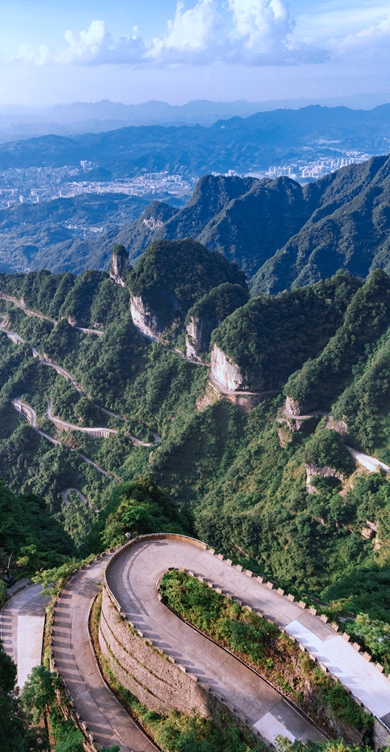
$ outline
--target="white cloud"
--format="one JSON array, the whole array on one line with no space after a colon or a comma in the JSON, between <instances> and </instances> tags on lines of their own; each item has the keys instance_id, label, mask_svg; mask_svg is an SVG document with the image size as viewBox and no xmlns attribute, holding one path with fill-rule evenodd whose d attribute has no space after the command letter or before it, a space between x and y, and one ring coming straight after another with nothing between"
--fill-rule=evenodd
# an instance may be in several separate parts
<instances>
[{"instance_id":1,"label":"white cloud","mask_svg":"<svg viewBox=\"0 0 390 752\"><path fill-rule=\"evenodd\" d=\"M218 32L223 35L223 20L217 10L217 3L213 0L199 0L194 7L183 12L184 2L178 2L174 19L167 22L167 35L161 39L156 37L147 53L147 57L152 59L167 58L172 61L181 59L187 55L193 58L194 53L204 55L215 45L218 37Z\"/></svg>"},{"instance_id":2,"label":"white cloud","mask_svg":"<svg viewBox=\"0 0 390 752\"><path fill-rule=\"evenodd\" d=\"M52 57L52 50L46 45L42 44L39 48L34 50L29 46L24 44L20 46L17 54L11 57L11 62L24 62L33 63L39 67L49 62Z\"/></svg>"},{"instance_id":3,"label":"white cloud","mask_svg":"<svg viewBox=\"0 0 390 752\"><path fill-rule=\"evenodd\" d=\"M377 54L381 51L389 52L390 34L390 14L386 19L377 24L365 28L356 33L347 35L344 40L340 43L339 48L340 52L344 53L373 51Z\"/></svg>"},{"instance_id":4,"label":"white cloud","mask_svg":"<svg viewBox=\"0 0 390 752\"><path fill-rule=\"evenodd\" d=\"M89 62L99 56L102 48L108 48L110 41L110 36L107 31L104 21L94 20L91 24L87 31L81 31L77 37L71 30L66 31L65 35L65 39L69 46L56 57L56 62L64 63L83 62Z\"/></svg>"},{"instance_id":5,"label":"white cloud","mask_svg":"<svg viewBox=\"0 0 390 752\"><path fill-rule=\"evenodd\" d=\"M229 7L233 14L233 20L235 29L235 33L238 38L247 38L247 47L267 49L274 43L275 39L284 41L292 31L292 25L290 21L287 4L280 0L229 0Z\"/></svg>"},{"instance_id":6,"label":"white cloud","mask_svg":"<svg viewBox=\"0 0 390 752\"><path fill-rule=\"evenodd\" d=\"M184 5L179 1L174 20L168 22L166 37L156 38L145 56L160 63L187 62L194 64L203 64L210 61L243 63L248 65L287 64L322 61L328 54L322 50L317 50L310 44L303 43L295 44L291 38L295 23L290 19L287 3L282 0L228 0L227 7L229 13L227 19L220 14L217 0L199 0L193 8L183 12Z\"/></svg>"},{"instance_id":7,"label":"white cloud","mask_svg":"<svg viewBox=\"0 0 390 752\"><path fill-rule=\"evenodd\" d=\"M137 27L133 27L133 36L124 36L115 41L107 29L104 21L94 20L86 31L81 31L77 36L70 30L65 32L64 38L68 44L67 48L58 53L43 44L37 51L32 50L26 46L21 47L17 55L11 58L11 62L31 62L37 65L43 65L48 63L65 64L101 65L106 64L126 64L139 62L144 54L145 48Z\"/></svg>"},{"instance_id":8,"label":"white cloud","mask_svg":"<svg viewBox=\"0 0 390 752\"><path fill-rule=\"evenodd\" d=\"M249 65L289 65L304 62L321 62L327 57L327 53L304 41L296 42L293 37L294 21L290 18L287 1L278 0L198 0L192 8L185 9L184 2L179 0L174 18L168 21L165 35L154 38L147 48L136 26L132 34L115 40L107 29L104 21L94 20L87 30L76 34L70 30L65 33L67 48L58 53L43 44L37 51L23 46L11 62L21 61L43 65L47 63L86 65L116 64L137 65L204 64L214 62L231 62Z\"/></svg>"}]
</instances>

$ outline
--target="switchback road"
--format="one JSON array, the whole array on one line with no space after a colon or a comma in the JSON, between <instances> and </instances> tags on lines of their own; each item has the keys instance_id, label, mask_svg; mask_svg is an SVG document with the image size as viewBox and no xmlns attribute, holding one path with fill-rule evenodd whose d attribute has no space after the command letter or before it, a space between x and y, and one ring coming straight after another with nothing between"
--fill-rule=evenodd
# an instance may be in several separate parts
<instances>
[{"instance_id":1,"label":"switchback road","mask_svg":"<svg viewBox=\"0 0 390 752\"><path fill-rule=\"evenodd\" d=\"M7 295L5 294L1 294L1 298L6 301L11 303L22 310L26 315L30 316L34 316L43 320L45 320L54 325L58 324L58 321L37 311L32 310L27 308L22 299L18 300L16 297ZM84 333L96 335L100 337L104 335L104 330L99 330L76 326L74 325L75 329ZM68 319L68 323L73 326L69 321Z\"/></svg>"},{"instance_id":2,"label":"switchback road","mask_svg":"<svg viewBox=\"0 0 390 752\"><path fill-rule=\"evenodd\" d=\"M61 442L54 438L37 427L37 418L35 410L29 405L21 400L21 398L15 398L12 402L13 407L21 414L25 415L25 416L32 427L44 438L54 444L61 445ZM77 453L82 459L108 478L116 483L120 482L115 476L102 468L102 467L82 453L69 447L67 448Z\"/></svg>"},{"instance_id":3,"label":"switchback road","mask_svg":"<svg viewBox=\"0 0 390 752\"><path fill-rule=\"evenodd\" d=\"M347 687L355 698L360 703L390 729L390 684L386 676L382 673L339 634L319 618L256 578L216 556L209 550L203 550L181 537L165 539L163 534L160 539L150 539L127 545L114 559L106 571L107 584L123 612L140 631L155 644L192 672L243 713L254 727L266 738L279 733L300 739L317 738L318 732L286 703L275 690L244 678L244 673L225 656L211 648L212 643L182 622L158 600L156 584L168 568L187 569L271 620L281 627Z\"/></svg>"},{"instance_id":4,"label":"switchback road","mask_svg":"<svg viewBox=\"0 0 390 752\"><path fill-rule=\"evenodd\" d=\"M77 711L97 742L103 747L119 746L122 752L156 752L157 748L145 735L118 702L103 680L97 665L89 636L88 619L92 603L102 584L102 576L108 560L103 558L77 573L68 583L61 593L54 610L52 637L52 647L56 670L60 672L72 697Z\"/></svg>"},{"instance_id":5,"label":"switchback road","mask_svg":"<svg viewBox=\"0 0 390 752\"><path fill-rule=\"evenodd\" d=\"M47 417L56 424L65 430L75 430L85 432L92 436L99 437L106 437L112 434L118 434L117 430L104 427L81 427L76 424L71 424L52 415L51 410L50 403L48 403L48 412ZM30 345L34 357L38 358L41 364L51 367L60 375L67 379L74 387L81 396L85 396L85 393L72 375L65 369L46 357L40 355L36 348ZM2 320L0 324L0 328L14 344L25 344L25 341L17 334L11 331L6 328L6 316L0 316ZM129 437L134 444L147 448L153 446L151 442L146 442L130 434ZM123 418L119 415L98 405L95 406L110 417L119 418L126 422L126 418ZM155 443L161 443L161 437L156 432L152 432ZM48 436L40 432L43 435Z\"/></svg>"}]
</instances>

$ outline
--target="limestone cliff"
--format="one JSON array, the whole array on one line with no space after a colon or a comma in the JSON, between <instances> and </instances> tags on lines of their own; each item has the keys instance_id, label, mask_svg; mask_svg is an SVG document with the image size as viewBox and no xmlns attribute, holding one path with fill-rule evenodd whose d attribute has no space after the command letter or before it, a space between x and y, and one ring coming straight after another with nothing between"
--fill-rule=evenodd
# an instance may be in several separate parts
<instances>
[{"instance_id":1,"label":"limestone cliff","mask_svg":"<svg viewBox=\"0 0 390 752\"><path fill-rule=\"evenodd\" d=\"M314 405L305 404L301 404L297 401L287 396L285 404L285 413L296 416L301 416L306 415L313 410Z\"/></svg>"},{"instance_id":2,"label":"limestone cliff","mask_svg":"<svg viewBox=\"0 0 390 752\"><path fill-rule=\"evenodd\" d=\"M260 392L264 390L264 380L260 377L253 375L249 378L244 375L240 369L239 365L233 362L215 342L211 353L210 368L211 378L223 388L229 391L245 391Z\"/></svg>"},{"instance_id":3,"label":"limestone cliff","mask_svg":"<svg viewBox=\"0 0 390 752\"><path fill-rule=\"evenodd\" d=\"M242 374L237 364L233 363L215 343L211 355L211 374L215 381L228 390L233 391L244 390L248 388L246 380Z\"/></svg>"},{"instance_id":4,"label":"limestone cliff","mask_svg":"<svg viewBox=\"0 0 390 752\"><path fill-rule=\"evenodd\" d=\"M163 332L164 327L156 314L140 296L132 296L130 309L133 322L136 328L145 336L154 340L158 340Z\"/></svg>"},{"instance_id":5,"label":"limestone cliff","mask_svg":"<svg viewBox=\"0 0 390 752\"><path fill-rule=\"evenodd\" d=\"M204 318L192 317L186 327L186 353L187 357L193 360L199 360L202 354L207 352L209 349L211 333L218 326L219 322L216 317Z\"/></svg>"},{"instance_id":6,"label":"limestone cliff","mask_svg":"<svg viewBox=\"0 0 390 752\"><path fill-rule=\"evenodd\" d=\"M225 282L213 288L200 299L188 312L186 320L186 335L187 357L199 361L209 351L212 332L229 316L236 310L247 303L249 296L246 286Z\"/></svg>"},{"instance_id":7,"label":"limestone cliff","mask_svg":"<svg viewBox=\"0 0 390 752\"><path fill-rule=\"evenodd\" d=\"M328 467L317 467L311 464L306 464L306 489L309 494L319 493L312 483L312 479L316 476L325 477L332 477L344 482L344 476L338 471L334 468Z\"/></svg>"},{"instance_id":8,"label":"limestone cliff","mask_svg":"<svg viewBox=\"0 0 390 752\"><path fill-rule=\"evenodd\" d=\"M112 261L110 268L110 277L115 283L120 285L125 288L126 285L124 279L125 273L129 267L129 255L123 245L115 245L113 249Z\"/></svg>"},{"instance_id":9,"label":"limestone cliff","mask_svg":"<svg viewBox=\"0 0 390 752\"><path fill-rule=\"evenodd\" d=\"M213 289L225 285L229 299L237 296L236 288L243 289L241 297L247 298L245 279L243 274L234 264L230 264L220 253L212 252L189 238L183 241L153 241L127 279L132 299L131 311L135 325L147 336L159 337L163 333L169 341L183 332L185 326L194 314L193 310L186 321L187 313ZM196 316L199 320L211 317L207 311L206 315ZM211 321L208 325L208 330L215 328L215 324ZM222 319L217 316L216 323ZM206 327L203 333L206 337Z\"/></svg>"}]
</instances>

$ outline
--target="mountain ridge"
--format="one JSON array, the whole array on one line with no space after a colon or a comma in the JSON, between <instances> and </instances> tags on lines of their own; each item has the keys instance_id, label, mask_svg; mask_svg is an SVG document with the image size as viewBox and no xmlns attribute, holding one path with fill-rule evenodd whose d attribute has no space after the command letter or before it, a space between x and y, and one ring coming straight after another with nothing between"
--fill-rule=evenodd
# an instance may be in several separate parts
<instances>
[{"instance_id":1,"label":"mountain ridge","mask_svg":"<svg viewBox=\"0 0 390 752\"><path fill-rule=\"evenodd\" d=\"M232 169L240 173L267 168L272 163L282 164L312 154L314 159L324 151L330 155L339 155L341 151L358 148L371 154L387 151L389 146L388 125L390 105L383 105L368 111L355 111L344 107L324 108L318 105L311 105L300 110L277 110L269 112L259 112L246 118L235 117L215 122L209 127L198 125L172 125L130 126L106 132L81 134L73 136L49 135L0 144L0 169L35 166L61 166L87 160L97 163L114 177L134 176L143 172L167 170L172 173L199 175L214 171L225 173Z\"/></svg>"}]
</instances>

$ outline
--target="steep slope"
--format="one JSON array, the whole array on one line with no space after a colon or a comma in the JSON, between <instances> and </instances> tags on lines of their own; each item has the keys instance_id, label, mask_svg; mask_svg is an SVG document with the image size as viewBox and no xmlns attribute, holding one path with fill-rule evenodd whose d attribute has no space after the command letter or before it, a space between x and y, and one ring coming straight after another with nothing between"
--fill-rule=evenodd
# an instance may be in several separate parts
<instances>
[{"instance_id":1,"label":"steep slope","mask_svg":"<svg viewBox=\"0 0 390 752\"><path fill-rule=\"evenodd\" d=\"M380 267L388 270L390 262L389 230L390 226L390 157L377 157L361 165L346 167L305 188L304 195L314 210L303 228L267 261L252 280L252 290L275 293L284 289L291 289L331 276L340 268L345 268L351 273L364 278L373 268Z\"/></svg>"},{"instance_id":2,"label":"steep slope","mask_svg":"<svg viewBox=\"0 0 390 752\"><path fill-rule=\"evenodd\" d=\"M330 277L341 267L364 279L373 268L390 269L390 157L374 157L362 165L351 165L304 187L284 176L274 180L207 175L199 180L192 197L185 207L179 208L154 200L135 221L91 237L75 237L62 219L67 209L66 204L53 202L53 222L35 223L33 209L17 208L1 226L3 251L0 255L0 268L6 268L12 257L12 264L35 269L45 267L53 271L83 272L87 268L109 268L112 245L116 243L125 245L132 263L136 263L153 240L181 240L190 237L210 249L224 254L229 261L235 261L252 280L252 292L270 292L274 294L285 289L292 289ZM96 217L101 204L103 215L105 203L89 202L70 204L68 215L86 223L88 217ZM106 204L108 216L119 218L121 211L141 211L141 204L133 205L124 200ZM46 217L48 207L38 209Z\"/></svg>"},{"instance_id":3,"label":"steep slope","mask_svg":"<svg viewBox=\"0 0 390 752\"><path fill-rule=\"evenodd\" d=\"M275 297L261 295L253 298L227 318L213 334L212 339L213 350L211 358L211 370L217 381L231 389L267 390L280 388L294 370L301 367L308 358L312 358L323 349L342 323L344 315L351 298L361 283L346 273L341 272L331 279L290 293L282 293Z\"/></svg>"},{"instance_id":4,"label":"steep slope","mask_svg":"<svg viewBox=\"0 0 390 752\"><path fill-rule=\"evenodd\" d=\"M247 290L245 274L220 254L210 251L194 240L187 239L180 241L168 241L164 240L154 241L148 248L135 269L128 277L128 284L131 295L131 310L133 321L147 336L158 337L171 327L176 331L183 323L188 311L194 303L213 288L224 283L238 284Z\"/></svg>"},{"instance_id":5,"label":"steep slope","mask_svg":"<svg viewBox=\"0 0 390 752\"><path fill-rule=\"evenodd\" d=\"M186 356L192 359L200 359L208 354L212 331L218 327L222 322L236 310L248 302L249 294L243 285L228 283L224 283L213 288L196 302L189 310L185 321L186 327Z\"/></svg>"},{"instance_id":6,"label":"steep slope","mask_svg":"<svg viewBox=\"0 0 390 752\"><path fill-rule=\"evenodd\" d=\"M382 663L389 667L390 601L389 532L390 484L385 474L355 475L341 435L326 429L325 424L349 432L348 443L389 462L390 424L388 277L378 271L364 284L342 271L333 279L275 297L257 296L227 317L214 332L213 341L238 363L247 378L263 379L265 387L283 383L295 368L303 380L311 361L324 366L314 386L320 391L327 385L325 408L339 423L317 415L300 420L283 415L283 398L266 399L247 414L216 392L204 365L191 363L158 343L150 344L136 332L129 315L129 291L112 283L104 273L88 273L79 277L42 273L1 278L1 288L19 299L22 293L31 308L40 304L42 314L56 316L71 303L73 314L89 324L96 320L98 308L105 312L105 332L102 338L77 330L62 319L57 325L25 313L9 301L1 300L2 315L7 319L7 328L27 341L18 345L0 333L0 473L13 492L41 494L86 554L125 540L125 533L151 528L150 508L130 503L125 520L110 494L110 483L80 458L79 450L126 483L141 475L166 488L181 511L189 508L195 534L234 560L309 603L317 599L315 607L337 622ZM13 407L11 400L20 395L36 412L39 428L49 433L45 400L50 398L56 415L77 425L92 425L103 416L118 433L96 439L75 431L57 435L56 445L37 433ZM226 300L217 286L195 303L191 313L226 315ZM70 381L32 356L32 345L72 374L85 393L81 396ZM134 425L157 432L162 440L135 447L127 436ZM186 279L173 257L166 288L176 295ZM71 496L72 504L63 502L62 491L77 487L92 507ZM196 268L186 302L203 279ZM312 493L307 492L308 464L320 472L310 476ZM203 401L208 389L213 390L214 400ZM229 282L222 284L222 292L233 292ZM328 357L335 341L342 347ZM123 489L118 487L117 500L123 503Z\"/></svg>"},{"instance_id":7,"label":"steep slope","mask_svg":"<svg viewBox=\"0 0 390 752\"><path fill-rule=\"evenodd\" d=\"M354 295L346 310L343 323L318 356L306 362L300 371L290 377L285 388L285 392L289 399L293 400L296 414L302 414L319 407L329 407L329 400L333 401L338 393L342 393L352 373L352 369L366 356L371 343L377 341L390 324L390 279L383 270L375 270L364 285Z\"/></svg>"},{"instance_id":8,"label":"steep slope","mask_svg":"<svg viewBox=\"0 0 390 752\"><path fill-rule=\"evenodd\" d=\"M184 208L176 210L158 202L153 202L133 225L124 227L117 236L117 241L127 246L131 258L135 259L143 252L152 240L161 239L179 240L190 236L210 249L224 254L230 261L234 261L250 276L288 239L299 230L309 217L315 203L310 194L307 198L299 184L284 176L275 180L216 176L206 175L198 183L191 199Z\"/></svg>"}]
</instances>

